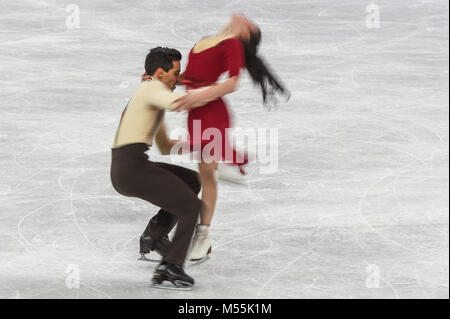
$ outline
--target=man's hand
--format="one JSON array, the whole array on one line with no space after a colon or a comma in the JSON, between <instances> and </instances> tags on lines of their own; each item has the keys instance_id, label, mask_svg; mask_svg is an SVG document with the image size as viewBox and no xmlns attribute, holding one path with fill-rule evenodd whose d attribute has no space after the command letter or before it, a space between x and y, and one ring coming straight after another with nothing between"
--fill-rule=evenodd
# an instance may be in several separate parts
<instances>
[{"instance_id":1,"label":"man's hand","mask_svg":"<svg viewBox=\"0 0 450 319\"><path fill-rule=\"evenodd\" d=\"M142 74L141 78L141 82L143 82L147 80L151 80L151 78L146 72Z\"/></svg>"},{"instance_id":2,"label":"man's hand","mask_svg":"<svg viewBox=\"0 0 450 319\"><path fill-rule=\"evenodd\" d=\"M169 139L170 148L171 148L177 144L179 144L183 142L184 141L180 140Z\"/></svg>"}]
</instances>

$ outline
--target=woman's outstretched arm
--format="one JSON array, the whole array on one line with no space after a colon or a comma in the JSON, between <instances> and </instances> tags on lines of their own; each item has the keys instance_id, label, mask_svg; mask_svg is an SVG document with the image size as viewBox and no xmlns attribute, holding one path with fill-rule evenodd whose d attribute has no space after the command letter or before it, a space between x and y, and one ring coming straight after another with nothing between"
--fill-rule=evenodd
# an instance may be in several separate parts
<instances>
[{"instance_id":1,"label":"woman's outstretched arm","mask_svg":"<svg viewBox=\"0 0 450 319\"><path fill-rule=\"evenodd\" d=\"M204 89L199 89L191 91L184 96L176 100L177 107L173 109L174 111L189 110L193 108L201 106L207 103L207 102L215 100L232 92L236 89L238 81L238 76L233 76L228 79L222 83L214 85Z\"/></svg>"}]
</instances>

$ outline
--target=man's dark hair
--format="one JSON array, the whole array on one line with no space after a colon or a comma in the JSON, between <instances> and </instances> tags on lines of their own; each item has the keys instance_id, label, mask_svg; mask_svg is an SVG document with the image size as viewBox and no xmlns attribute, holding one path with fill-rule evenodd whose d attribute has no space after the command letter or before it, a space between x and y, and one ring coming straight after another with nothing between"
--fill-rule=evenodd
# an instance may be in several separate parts
<instances>
[{"instance_id":1,"label":"man's dark hair","mask_svg":"<svg viewBox=\"0 0 450 319\"><path fill-rule=\"evenodd\" d=\"M145 61L145 70L148 75L153 75L156 70L160 67L167 72L173 67L173 61L181 61L182 55L178 50L172 48L162 47L159 46L151 49L147 55Z\"/></svg>"}]
</instances>

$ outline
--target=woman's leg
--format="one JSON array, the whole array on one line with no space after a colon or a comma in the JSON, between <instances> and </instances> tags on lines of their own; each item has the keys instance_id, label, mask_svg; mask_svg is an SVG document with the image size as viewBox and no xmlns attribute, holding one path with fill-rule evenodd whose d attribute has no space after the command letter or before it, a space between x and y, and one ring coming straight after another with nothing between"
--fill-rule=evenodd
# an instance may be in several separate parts
<instances>
[{"instance_id":1,"label":"woman's leg","mask_svg":"<svg viewBox=\"0 0 450 319\"><path fill-rule=\"evenodd\" d=\"M217 186L214 173L217 165L215 162L209 163L202 161L199 165L200 177L203 188L202 189L202 201L204 202L204 206L200 214L200 225L197 225L195 234L189 256L189 259L193 261L198 261L208 256L211 252L212 243L211 238L209 235L209 230L215 207L217 198Z\"/></svg>"},{"instance_id":2,"label":"woman's leg","mask_svg":"<svg viewBox=\"0 0 450 319\"><path fill-rule=\"evenodd\" d=\"M202 201L204 202L205 208L201 213L201 219L200 224L210 226L213 216L217 199L217 183L215 179L215 172L217 165L215 162L209 163L202 161L199 165L199 169L200 177L203 189L202 192Z\"/></svg>"}]
</instances>

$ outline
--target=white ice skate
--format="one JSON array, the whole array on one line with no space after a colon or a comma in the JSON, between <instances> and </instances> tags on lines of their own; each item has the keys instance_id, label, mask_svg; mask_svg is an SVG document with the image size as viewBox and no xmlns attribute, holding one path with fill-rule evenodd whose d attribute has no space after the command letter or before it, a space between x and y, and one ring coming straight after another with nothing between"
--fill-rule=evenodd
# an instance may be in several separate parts
<instances>
[{"instance_id":1,"label":"white ice skate","mask_svg":"<svg viewBox=\"0 0 450 319\"><path fill-rule=\"evenodd\" d=\"M196 230L188 259L191 261L199 261L203 260L207 258L211 252L212 242L209 232L210 226L204 225L197 225Z\"/></svg>"},{"instance_id":2,"label":"white ice skate","mask_svg":"<svg viewBox=\"0 0 450 319\"><path fill-rule=\"evenodd\" d=\"M216 175L216 180L220 179L229 182L241 184L247 182L248 180L247 176L239 166L235 165L231 165L223 163L221 163L217 166Z\"/></svg>"}]
</instances>

